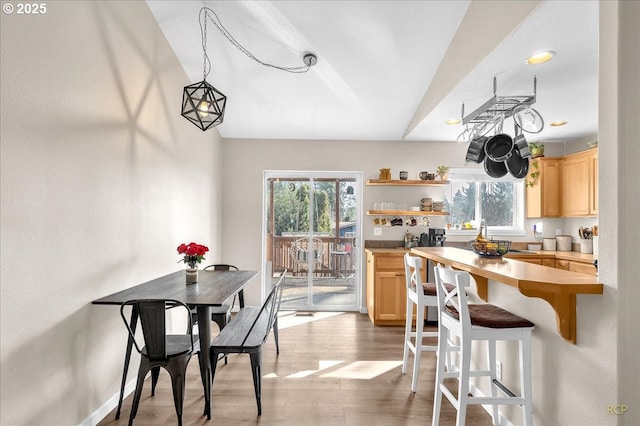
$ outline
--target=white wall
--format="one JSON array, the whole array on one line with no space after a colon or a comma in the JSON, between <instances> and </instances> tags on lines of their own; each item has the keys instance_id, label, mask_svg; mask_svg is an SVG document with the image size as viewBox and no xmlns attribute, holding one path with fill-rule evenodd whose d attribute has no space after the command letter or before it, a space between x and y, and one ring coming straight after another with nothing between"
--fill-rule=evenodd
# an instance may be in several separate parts
<instances>
[{"instance_id":1,"label":"white wall","mask_svg":"<svg viewBox=\"0 0 640 426\"><path fill-rule=\"evenodd\" d=\"M48 2L46 14L38 16L1 15L1 229L1 399L0 425L78 425L118 392L126 335L117 307L93 306L90 301L178 269L177 244L194 240L212 247L211 261L220 256L220 139L216 130L204 133L178 115L183 86L190 83L144 2Z\"/></svg>"},{"instance_id":2,"label":"white wall","mask_svg":"<svg viewBox=\"0 0 640 426\"><path fill-rule=\"evenodd\" d=\"M636 225L640 206L640 192L638 188L638 165L640 161L640 85L637 80L640 75L640 57L637 52L640 41L640 2L620 2L613 5L601 1L601 15L605 14L606 19L601 25L601 35L605 29L606 39L601 41L600 55L606 50L605 62L601 61L600 94L616 93L607 97L607 103L601 103L600 111L608 113L601 118L600 126L606 128L607 148L599 150L599 160L604 167L600 174L600 187L609 191L600 191L600 207L601 223L608 223L601 238L605 243L603 260L607 262L601 272L602 280L616 284L618 304L615 308L618 320L618 380L617 384L618 392L616 403L628 405L629 411L618 419L620 425L640 425L640 366L638 362L640 351L640 311L637 307L640 303L640 263L638 259L638 243L640 239L640 227ZM617 63L617 67L606 67L609 60ZM601 131L603 142L606 134ZM607 193L604 199L602 193Z\"/></svg>"}]
</instances>

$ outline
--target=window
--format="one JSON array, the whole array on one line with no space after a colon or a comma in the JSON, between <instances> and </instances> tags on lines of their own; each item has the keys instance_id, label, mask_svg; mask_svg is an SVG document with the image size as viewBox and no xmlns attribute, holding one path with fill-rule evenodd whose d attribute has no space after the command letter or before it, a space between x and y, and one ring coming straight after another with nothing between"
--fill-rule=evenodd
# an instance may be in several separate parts
<instances>
[{"instance_id":1,"label":"window","mask_svg":"<svg viewBox=\"0 0 640 426\"><path fill-rule=\"evenodd\" d=\"M523 181L508 176L498 179L489 178L482 170L470 169L450 169L449 174L449 193L445 194L445 205L450 214L448 219L451 227L448 233L462 235L476 233L481 220L486 219L489 235L524 235L524 186Z\"/></svg>"}]
</instances>

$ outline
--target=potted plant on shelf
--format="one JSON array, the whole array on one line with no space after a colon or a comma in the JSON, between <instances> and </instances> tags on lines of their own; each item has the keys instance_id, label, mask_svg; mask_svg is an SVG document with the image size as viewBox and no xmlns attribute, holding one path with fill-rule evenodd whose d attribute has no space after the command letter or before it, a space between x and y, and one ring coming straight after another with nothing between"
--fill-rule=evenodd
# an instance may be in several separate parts
<instances>
[{"instance_id":1,"label":"potted plant on shelf","mask_svg":"<svg viewBox=\"0 0 640 426\"><path fill-rule=\"evenodd\" d=\"M449 169L449 167L442 165L441 165L437 167L436 173L440 178L440 180L444 180L444 176L448 173Z\"/></svg>"},{"instance_id":2,"label":"potted plant on shelf","mask_svg":"<svg viewBox=\"0 0 640 426\"><path fill-rule=\"evenodd\" d=\"M544 144L543 144L539 142L533 142L529 143L529 149L531 153L532 158L536 158L544 155Z\"/></svg>"}]
</instances>

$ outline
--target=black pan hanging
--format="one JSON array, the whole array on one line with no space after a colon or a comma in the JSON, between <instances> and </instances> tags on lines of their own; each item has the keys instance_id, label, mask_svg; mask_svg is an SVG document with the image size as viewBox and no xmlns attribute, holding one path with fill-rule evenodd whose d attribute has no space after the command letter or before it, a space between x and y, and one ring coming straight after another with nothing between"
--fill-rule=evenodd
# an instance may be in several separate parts
<instances>
[{"instance_id":1,"label":"black pan hanging","mask_svg":"<svg viewBox=\"0 0 640 426\"><path fill-rule=\"evenodd\" d=\"M490 177L495 178L501 178L507 174L507 168L504 161L496 161L491 160L488 156L484 160L484 167L485 171Z\"/></svg>"},{"instance_id":2,"label":"black pan hanging","mask_svg":"<svg viewBox=\"0 0 640 426\"><path fill-rule=\"evenodd\" d=\"M513 151L511 157L504 162L509 172L512 176L516 178L521 179L527 176L529 168L529 162L528 158L522 158L517 147L514 146Z\"/></svg>"}]
</instances>

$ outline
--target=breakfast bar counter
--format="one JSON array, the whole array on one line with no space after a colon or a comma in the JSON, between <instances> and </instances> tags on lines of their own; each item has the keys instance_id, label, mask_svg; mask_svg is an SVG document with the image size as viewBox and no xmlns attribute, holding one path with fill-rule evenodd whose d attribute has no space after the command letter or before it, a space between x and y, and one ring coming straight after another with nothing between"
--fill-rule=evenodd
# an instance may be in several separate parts
<instances>
[{"instance_id":1,"label":"breakfast bar counter","mask_svg":"<svg viewBox=\"0 0 640 426\"><path fill-rule=\"evenodd\" d=\"M556 314L558 332L563 338L572 343L576 344L576 294L603 294L603 284L599 283L596 277L580 273L562 270L506 258L489 258L481 257L471 251L450 247L420 247L411 249L412 253L441 264L469 272L475 280L477 285L478 296L485 301L489 302L488 285L488 279L517 288L521 293L529 297L537 297L546 300L553 308Z\"/></svg>"}]
</instances>

